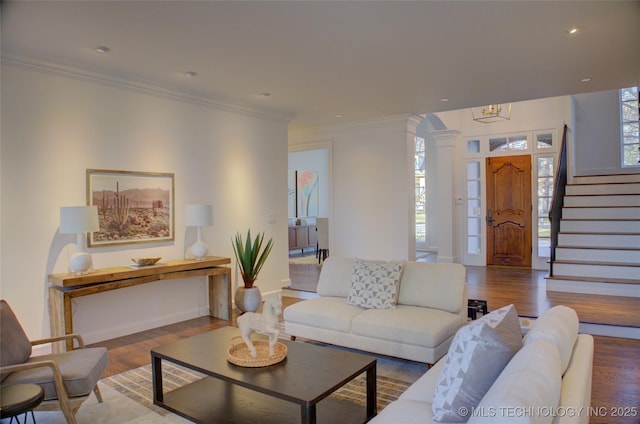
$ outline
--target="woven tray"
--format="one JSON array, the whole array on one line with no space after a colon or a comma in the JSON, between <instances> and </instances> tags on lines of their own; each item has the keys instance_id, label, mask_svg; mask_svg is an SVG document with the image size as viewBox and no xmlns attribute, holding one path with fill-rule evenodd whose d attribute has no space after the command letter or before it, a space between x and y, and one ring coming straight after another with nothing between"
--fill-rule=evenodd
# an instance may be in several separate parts
<instances>
[{"instance_id":1,"label":"woven tray","mask_svg":"<svg viewBox=\"0 0 640 424\"><path fill-rule=\"evenodd\" d=\"M232 343L227 352L227 360L236 365L243 367L264 367L276 364L284 360L286 357L288 349L283 343L277 342L274 347L274 355L269 358L269 343L265 340L252 340L253 344L256 349L257 354L257 358L252 358L249 349L244 341L241 337L233 337ZM234 339L239 339L239 342L234 342Z\"/></svg>"}]
</instances>

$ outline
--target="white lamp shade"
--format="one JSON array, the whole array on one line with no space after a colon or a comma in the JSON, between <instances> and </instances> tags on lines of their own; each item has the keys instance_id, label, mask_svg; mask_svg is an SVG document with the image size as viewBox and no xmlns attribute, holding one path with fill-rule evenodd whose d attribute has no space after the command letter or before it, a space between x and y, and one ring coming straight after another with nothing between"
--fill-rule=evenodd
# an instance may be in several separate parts
<instances>
[{"instance_id":1,"label":"white lamp shade","mask_svg":"<svg viewBox=\"0 0 640 424\"><path fill-rule=\"evenodd\" d=\"M185 217L186 226L209 226L213 225L213 206L204 204L187 204L186 207L186 219Z\"/></svg>"},{"instance_id":2,"label":"white lamp shade","mask_svg":"<svg viewBox=\"0 0 640 424\"><path fill-rule=\"evenodd\" d=\"M97 206L76 206L72 207L60 207L60 233L70 234L71 233L79 233L99 231L99 224Z\"/></svg>"}]
</instances>

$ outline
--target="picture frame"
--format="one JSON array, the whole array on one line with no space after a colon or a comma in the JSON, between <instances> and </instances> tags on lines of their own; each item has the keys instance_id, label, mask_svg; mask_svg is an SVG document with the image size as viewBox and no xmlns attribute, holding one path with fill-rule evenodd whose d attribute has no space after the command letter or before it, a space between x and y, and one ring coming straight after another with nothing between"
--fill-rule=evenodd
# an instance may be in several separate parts
<instances>
[{"instance_id":1,"label":"picture frame","mask_svg":"<svg viewBox=\"0 0 640 424\"><path fill-rule=\"evenodd\" d=\"M297 171L293 170L288 170L288 217L293 218L297 217L297 205L296 192L297 194L296 185L296 177Z\"/></svg>"},{"instance_id":2,"label":"picture frame","mask_svg":"<svg viewBox=\"0 0 640 424\"><path fill-rule=\"evenodd\" d=\"M319 210L319 203L318 172L302 170L298 170L296 173L297 205L296 207L297 217L317 217Z\"/></svg>"},{"instance_id":3,"label":"picture frame","mask_svg":"<svg viewBox=\"0 0 640 424\"><path fill-rule=\"evenodd\" d=\"M139 172L95 169L86 169L87 204L97 206L99 219L100 230L88 234L88 247L128 244L166 242L175 240L174 223L175 219L174 208L174 173Z\"/></svg>"}]
</instances>

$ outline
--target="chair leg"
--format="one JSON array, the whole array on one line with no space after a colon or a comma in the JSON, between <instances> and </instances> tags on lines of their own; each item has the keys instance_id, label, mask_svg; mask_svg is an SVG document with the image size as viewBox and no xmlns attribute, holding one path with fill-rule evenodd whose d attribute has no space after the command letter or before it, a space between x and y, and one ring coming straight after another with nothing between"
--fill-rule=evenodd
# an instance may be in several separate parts
<instances>
[{"instance_id":1,"label":"chair leg","mask_svg":"<svg viewBox=\"0 0 640 424\"><path fill-rule=\"evenodd\" d=\"M103 399L98 385L97 383L93 390L97 399L98 403L103 403Z\"/></svg>"},{"instance_id":2,"label":"chair leg","mask_svg":"<svg viewBox=\"0 0 640 424\"><path fill-rule=\"evenodd\" d=\"M60 401L60 406L68 424L77 424L77 421L75 415L75 411L71 409L71 408L68 404L61 402Z\"/></svg>"}]
</instances>

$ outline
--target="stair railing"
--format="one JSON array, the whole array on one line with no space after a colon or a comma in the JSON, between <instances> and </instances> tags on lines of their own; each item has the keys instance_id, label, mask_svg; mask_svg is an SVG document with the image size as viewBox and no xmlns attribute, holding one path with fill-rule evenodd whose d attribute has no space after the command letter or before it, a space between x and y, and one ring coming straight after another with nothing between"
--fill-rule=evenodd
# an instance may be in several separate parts
<instances>
[{"instance_id":1,"label":"stair railing","mask_svg":"<svg viewBox=\"0 0 640 424\"><path fill-rule=\"evenodd\" d=\"M559 159L556 170L556 176L552 198L549 213L549 218L551 227L550 242L550 267L549 276L553 276L553 266L556 254L556 248L558 241L558 235L560 231L560 224L562 217L562 211L564 204L564 198L566 189L567 179L567 135L568 128L565 123L563 130Z\"/></svg>"}]
</instances>

